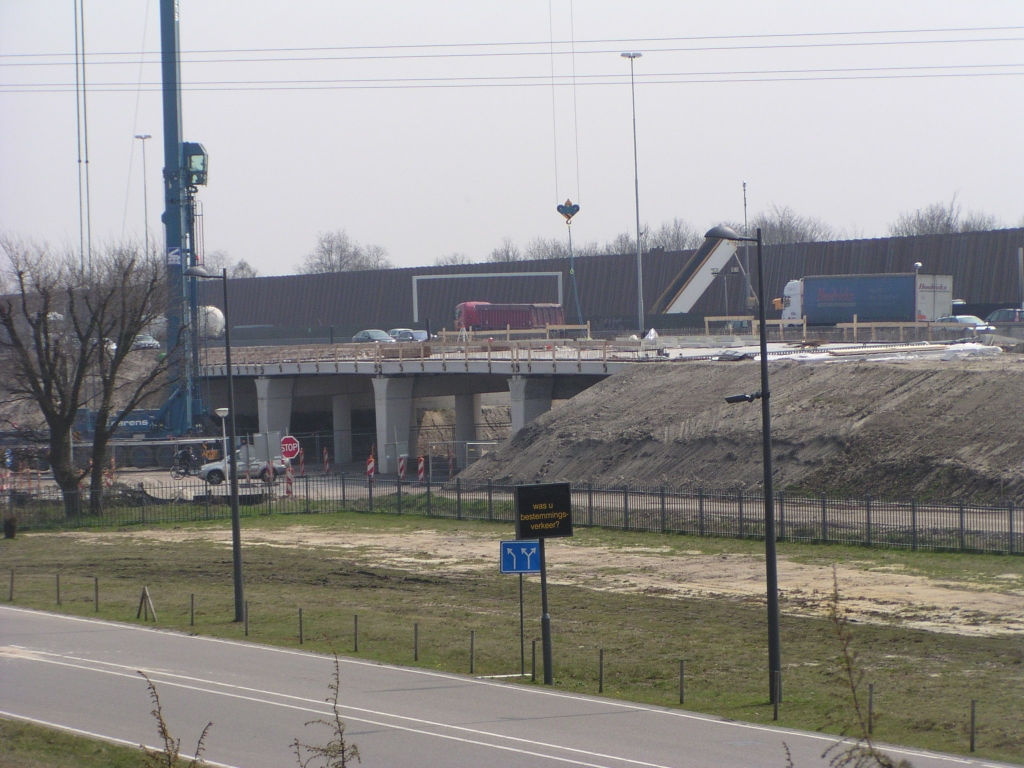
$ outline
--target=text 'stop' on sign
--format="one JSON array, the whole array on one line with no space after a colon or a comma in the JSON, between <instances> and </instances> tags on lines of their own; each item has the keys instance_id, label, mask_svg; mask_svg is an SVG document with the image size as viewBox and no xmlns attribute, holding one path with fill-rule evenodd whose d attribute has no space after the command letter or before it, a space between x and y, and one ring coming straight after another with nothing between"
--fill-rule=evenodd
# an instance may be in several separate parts
<instances>
[{"instance_id":1,"label":"text 'stop' on sign","mask_svg":"<svg viewBox=\"0 0 1024 768\"><path fill-rule=\"evenodd\" d=\"M516 507L515 511L516 535L518 539L529 539L563 537L573 536L571 501L571 492L569 483L551 483L549 484L523 485L516 486Z\"/></svg>"}]
</instances>

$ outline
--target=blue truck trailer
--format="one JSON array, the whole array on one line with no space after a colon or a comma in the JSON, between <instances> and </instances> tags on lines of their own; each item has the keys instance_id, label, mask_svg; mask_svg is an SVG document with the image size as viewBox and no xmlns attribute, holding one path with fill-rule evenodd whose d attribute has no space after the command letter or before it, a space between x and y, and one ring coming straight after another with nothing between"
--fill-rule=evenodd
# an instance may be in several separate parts
<instances>
[{"instance_id":1,"label":"blue truck trailer","mask_svg":"<svg viewBox=\"0 0 1024 768\"><path fill-rule=\"evenodd\" d=\"M948 275L927 275L912 273L888 273L880 274L810 276L787 283L783 297L779 302L783 320L796 324L802 323L805 316L808 325L830 325L853 322L855 315L858 322L921 322L932 321L952 313L952 277Z\"/></svg>"}]
</instances>

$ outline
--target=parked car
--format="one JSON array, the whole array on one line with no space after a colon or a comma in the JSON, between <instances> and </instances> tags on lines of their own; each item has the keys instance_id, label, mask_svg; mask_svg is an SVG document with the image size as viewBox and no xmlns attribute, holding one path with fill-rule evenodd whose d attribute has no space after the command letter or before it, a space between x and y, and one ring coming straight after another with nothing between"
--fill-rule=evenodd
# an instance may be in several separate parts
<instances>
[{"instance_id":1,"label":"parked car","mask_svg":"<svg viewBox=\"0 0 1024 768\"><path fill-rule=\"evenodd\" d=\"M973 315L949 315L937 319L935 323L957 324L974 330L980 333L985 333L992 332L996 330L994 326L990 325L978 317Z\"/></svg>"},{"instance_id":2,"label":"parked car","mask_svg":"<svg viewBox=\"0 0 1024 768\"><path fill-rule=\"evenodd\" d=\"M388 335L392 337L397 342L418 342L427 341L429 337L427 332L422 330L417 330L405 328L396 328L388 331Z\"/></svg>"},{"instance_id":3,"label":"parked car","mask_svg":"<svg viewBox=\"0 0 1024 768\"><path fill-rule=\"evenodd\" d=\"M265 483L273 482L274 478L285 473L285 464L279 459L273 460L272 464L274 472L272 478L267 466L267 462L256 460L254 451L246 451L246 456L250 457L247 468L243 458L243 451L236 451L236 459L240 478L244 475L247 469L250 476L255 477ZM202 465L196 474L203 480L212 485L220 485L227 477L227 469L223 460L219 460Z\"/></svg>"},{"instance_id":4,"label":"parked car","mask_svg":"<svg viewBox=\"0 0 1024 768\"><path fill-rule=\"evenodd\" d=\"M992 324L1000 323L1004 324L1009 323L1024 323L1024 309L1014 308L1006 308L993 311L985 318L985 323Z\"/></svg>"},{"instance_id":5,"label":"parked car","mask_svg":"<svg viewBox=\"0 0 1024 768\"><path fill-rule=\"evenodd\" d=\"M362 330L352 337L352 342L359 343L371 343L375 342L380 343L395 343L394 339L382 330L378 329L372 329L368 330Z\"/></svg>"},{"instance_id":6,"label":"parked car","mask_svg":"<svg viewBox=\"0 0 1024 768\"><path fill-rule=\"evenodd\" d=\"M140 334L136 336L131 348L132 350L147 349L161 349L161 344L152 335L146 334Z\"/></svg>"}]
</instances>

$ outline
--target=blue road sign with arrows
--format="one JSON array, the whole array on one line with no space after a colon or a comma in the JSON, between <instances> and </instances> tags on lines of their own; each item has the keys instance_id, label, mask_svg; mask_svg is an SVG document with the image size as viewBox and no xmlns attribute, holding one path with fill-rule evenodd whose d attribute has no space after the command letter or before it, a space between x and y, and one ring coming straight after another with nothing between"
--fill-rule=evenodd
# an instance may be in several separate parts
<instances>
[{"instance_id":1,"label":"blue road sign with arrows","mask_svg":"<svg viewBox=\"0 0 1024 768\"><path fill-rule=\"evenodd\" d=\"M500 573L539 573L541 569L539 553L539 540L511 540L509 541L501 541L500 558Z\"/></svg>"}]
</instances>

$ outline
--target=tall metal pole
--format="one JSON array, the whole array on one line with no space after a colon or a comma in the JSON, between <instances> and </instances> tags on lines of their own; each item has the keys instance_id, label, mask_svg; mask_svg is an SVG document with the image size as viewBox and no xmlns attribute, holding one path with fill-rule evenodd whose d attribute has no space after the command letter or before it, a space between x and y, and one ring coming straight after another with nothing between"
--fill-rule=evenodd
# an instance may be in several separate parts
<instances>
[{"instance_id":1,"label":"tall metal pole","mask_svg":"<svg viewBox=\"0 0 1024 768\"><path fill-rule=\"evenodd\" d=\"M228 302L228 287L227 268L222 271L225 326L225 353L226 357L230 440L229 460L230 482L230 497L234 588L235 622L243 622L245 618L240 530L236 444L236 429L230 335L230 320Z\"/></svg>"},{"instance_id":2,"label":"tall metal pole","mask_svg":"<svg viewBox=\"0 0 1024 768\"><path fill-rule=\"evenodd\" d=\"M758 295L762 423L766 566L766 579L768 622L769 682L770 702L774 704L781 702L781 654L775 521L773 495L770 407L764 280L764 266L761 227L756 233L758 270Z\"/></svg>"},{"instance_id":3,"label":"tall metal pole","mask_svg":"<svg viewBox=\"0 0 1024 768\"><path fill-rule=\"evenodd\" d=\"M639 203L638 162L635 96L634 60L642 56L640 52L621 53L622 57L629 59L630 64L634 158L634 175L636 222L636 255L637 277L638 321L639 336L643 338L645 327L645 318L643 290L642 253Z\"/></svg>"},{"instance_id":4,"label":"tall metal pole","mask_svg":"<svg viewBox=\"0 0 1024 768\"><path fill-rule=\"evenodd\" d=\"M749 255L749 242L744 244L744 260L743 265L745 276L745 287L744 310L749 310L749 300L752 295L751 285ZM749 238L748 216L747 183L743 180L743 198L744 226L743 235Z\"/></svg>"},{"instance_id":5,"label":"tall metal pole","mask_svg":"<svg viewBox=\"0 0 1024 768\"><path fill-rule=\"evenodd\" d=\"M145 252L148 256L149 250L148 225L148 198L147 183L146 144L146 140L150 139L152 135L147 134L143 135L135 135L135 139L141 140L142 144L143 176L144 210L144 232Z\"/></svg>"},{"instance_id":6,"label":"tall metal pole","mask_svg":"<svg viewBox=\"0 0 1024 768\"><path fill-rule=\"evenodd\" d=\"M553 685L553 664L551 620L548 608L545 547L545 540L542 536L539 540L539 556L541 573L542 623L542 648L544 667L544 684Z\"/></svg>"}]
</instances>

